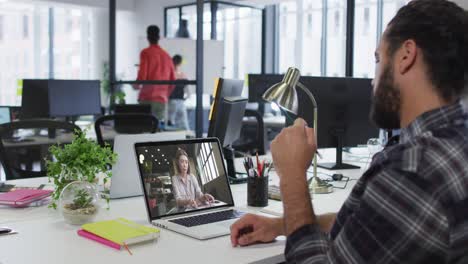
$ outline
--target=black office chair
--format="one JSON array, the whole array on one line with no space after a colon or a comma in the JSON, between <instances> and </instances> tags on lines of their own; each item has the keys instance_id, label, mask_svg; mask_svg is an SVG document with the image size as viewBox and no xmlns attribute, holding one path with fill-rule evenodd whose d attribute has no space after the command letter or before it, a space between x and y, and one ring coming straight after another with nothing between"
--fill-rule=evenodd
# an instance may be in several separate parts
<instances>
[{"instance_id":1,"label":"black office chair","mask_svg":"<svg viewBox=\"0 0 468 264\"><path fill-rule=\"evenodd\" d=\"M250 132L246 126L243 127L241 131L241 138L232 145L234 149L241 152L254 154L258 152L259 155L265 155L266 151L267 139L267 131L266 131L263 118L260 112L255 110L246 109L244 116L249 117L254 117L257 123L255 131L256 136L253 138L249 136Z\"/></svg>"},{"instance_id":2,"label":"black office chair","mask_svg":"<svg viewBox=\"0 0 468 264\"><path fill-rule=\"evenodd\" d=\"M95 128L97 141L100 146L104 147L105 143L102 132L101 127L105 125L109 130L114 130L118 134L132 134L151 133L155 133L158 129L159 122L157 118L151 114L131 113L125 114L118 114L102 116L95 121Z\"/></svg>"},{"instance_id":3,"label":"black office chair","mask_svg":"<svg viewBox=\"0 0 468 264\"><path fill-rule=\"evenodd\" d=\"M51 145L71 142L73 135L67 136L64 132L74 133L82 130L79 127L71 123L47 119L33 119L29 120L23 120L7 123L0 125L0 161L6 175L7 180L48 176L45 167L45 159L49 158L48 149ZM42 136L32 135L25 137L14 137L16 131L22 129L24 134L25 130L33 130L32 134L36 133L33 131L47 130L47 135ZM33 166L36 162L40 164L40 170L33 170Z\"/></svg>"}]
</instances>

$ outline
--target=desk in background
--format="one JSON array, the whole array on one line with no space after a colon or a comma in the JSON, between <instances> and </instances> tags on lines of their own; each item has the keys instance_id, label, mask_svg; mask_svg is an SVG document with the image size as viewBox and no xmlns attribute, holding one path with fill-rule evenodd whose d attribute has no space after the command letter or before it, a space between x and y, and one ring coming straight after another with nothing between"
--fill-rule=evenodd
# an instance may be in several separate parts
<instances>
[{"instance_id":1,"label":"desk in background","mask_svg":"<svg viewBox=\"0 0 468 264\"><path fill-rule=\"evenodd\" d=\"M78 236L75 231L80 227L65 224L59 212L43 207L16 208L0 207L0 225L8 226L18 231L18 234L0 237L0 262L9 264L38 263L58 264L67 263L71 264L94 263L172 263L277 263L282 261L285 244L284 237L273 243L243 247L231 248L229 236L201 241L166 230L162 229L159 242L132 246L133 257L124 250L118 251ZM103 220L124 217L142 224L148 224L144 201L142 197L111 200L109 210L101 209L96 220ZM339 209L351 190L352 183L344 190L336 190L331 194L313 196L313 203L317 213L333 212ZM246 184L231 185L236 206L245 207L247 198L247 188ZM46 178L12 181L12 183L24 185L46 183ZM353 178L359 177L363 170L351 170L341 172ZM282 208L281 202L269 200L270 207ZM329 160L333 160L333 149L322 153ZM278 181L275 173L271 172L272 184ZM237 168L241 168L242 159L236 159ZM249 207L249 209L256 211L261 209ZM364 162L357 163L364 166Z\"/></svg>"}]
</instances>

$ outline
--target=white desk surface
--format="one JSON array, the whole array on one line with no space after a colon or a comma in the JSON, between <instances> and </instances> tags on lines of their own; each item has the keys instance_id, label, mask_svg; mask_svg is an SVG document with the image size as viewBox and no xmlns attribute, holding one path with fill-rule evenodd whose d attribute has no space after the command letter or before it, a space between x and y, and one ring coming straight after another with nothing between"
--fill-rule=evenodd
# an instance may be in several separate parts
<instances>
[{"instance_id":1,"label":"white desk surface","mask_svg":"<svg viewBox=\"0 0 468 264\"><path fill-rule=\"evenodd\" d=\"M285 238L281 237L274 243L256 245L247 247L231 247L229 236L201 241L166 230L162 229L160 238L158 242L131 246L132 256L124 250L118 251L82 237L75 234L79 227L66 224L59 212L48 208L44 205L39 207L18 208L0 207L0 226L7 226L18 231L16 235L0 236L0 263L4 264L55 263L113 263L229 263L276 263L282 261L285 244ZM96 221L124 217L142 224L148 224L144 202L142 197L111 200L110 210L102 209L97 216ZM316 213L337 212L348 195L354 185L355 181L351 181L345 190L337 189L331 194L314 195L313 202ZM246 184L231 185L236 205L240 207L246 207L247 189ZM10 181L15 184L33 186L48 182L46 178ZM342 173L353 178L358 178L362 173L363 169L342 171ZM280 201L269 200L269 209L281 212L282 208ZM241 161L237 159L237 170L242 171ZM278 181L275 174L270 172L273 183ZM366 163L354 163L364 167ZM262 208L254 208L248 208L257 211Z\"/></svg>"}]
</instances>

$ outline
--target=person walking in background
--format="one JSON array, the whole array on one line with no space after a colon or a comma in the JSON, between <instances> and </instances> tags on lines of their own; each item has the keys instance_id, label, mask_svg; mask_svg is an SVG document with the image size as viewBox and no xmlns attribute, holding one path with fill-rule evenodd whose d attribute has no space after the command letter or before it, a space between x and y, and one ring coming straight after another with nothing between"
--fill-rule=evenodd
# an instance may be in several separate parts
<instances>
[{"instance_id":1,"label":"person walking in background","mask_svg":"<svg viewBox=\"0 0 468 264\"><path fill-rule=\"evenodd\" d=\"M183 130L188 130L189 128L186 108L185 103L186 89L186 85L178 84L170 95L169 106L169 123L175 128ZM175 75L176 79L181 80L187 80L187 77L185 73L181 71L180 67L183 59L181 55L175 54L172 59L174 64L175 70Z\"/></svg>"},{"instance_id":2,"label":"person walking in background","mask_svg":"<svg viewBox=\"0 0 468 264\"><path fill-rule=\"evenodd\" d=\"M147 29L147 39L150 45L141 51L140 56L140 61L137 80L139 81L154 80L167 80L171 81L175 80L174 65L171 58L166 51L159 46L160 34L159 26L151 25ZM150 104L154 115L161 121L167 121L167 105L169 100L169 96L174 88L174 85L158 85L147 84L143 85L135 85L134 88L140 90L138 100L140 104Z\"/></svg>"}]
</instances>

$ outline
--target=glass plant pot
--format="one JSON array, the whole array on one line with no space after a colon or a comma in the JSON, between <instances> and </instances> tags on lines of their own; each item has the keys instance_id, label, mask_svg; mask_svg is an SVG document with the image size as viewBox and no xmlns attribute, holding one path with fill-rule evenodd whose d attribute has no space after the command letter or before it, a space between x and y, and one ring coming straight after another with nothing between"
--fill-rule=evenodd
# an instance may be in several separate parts
<instances>
[{"instance_id":1,"label":"glass plant pot","mask_svg":"<svg viewBox=\"0 0 468 264\"><path fill-rule=\"evenodd\" d=\"M61 193L59 200L59 208L66 222L73 225L79 225L93 221L99 210L99 194L96 185L85 181L75 181L68 184Z\"/></svg>"}]
</instances>

